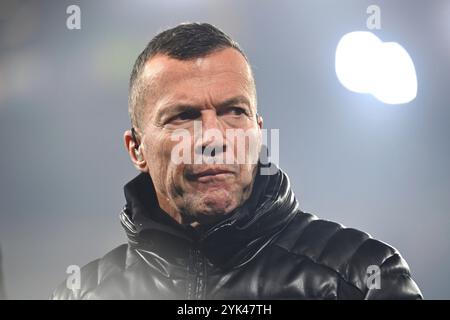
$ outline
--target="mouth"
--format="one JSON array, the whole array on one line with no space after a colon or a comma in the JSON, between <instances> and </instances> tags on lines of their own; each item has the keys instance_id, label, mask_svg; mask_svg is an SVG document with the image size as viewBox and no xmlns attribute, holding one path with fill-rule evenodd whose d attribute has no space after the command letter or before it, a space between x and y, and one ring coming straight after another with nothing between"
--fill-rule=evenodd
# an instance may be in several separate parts
<instances>
[{"instance_id":1,"label":"mouth","mask_svg":"<svg viewBox=\"0 0 450 320\"><path fill-rule=\"evenodd\" d=\"M234 172L230 170L219 168L208 168L208 169L196 172L188 175L189 180L193 180L201 182L219 181L224 180L232 176L234 176Z\"/></svg>"}]
</instances>

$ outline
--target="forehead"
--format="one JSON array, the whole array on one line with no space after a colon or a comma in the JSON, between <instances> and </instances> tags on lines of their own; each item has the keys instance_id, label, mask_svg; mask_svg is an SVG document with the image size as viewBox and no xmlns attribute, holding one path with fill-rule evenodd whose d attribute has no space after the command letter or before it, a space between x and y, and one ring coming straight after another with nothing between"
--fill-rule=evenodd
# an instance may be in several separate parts
<instances>
[{"instance_id":1,"label":"forehead","mask_svg":"<svg viewBox=\"0 0 450 320\"><path fill-rule=\"evenodd\" d=\"M232 48L226 48L203 57L186 60L180 60L168 57L167 55L157 55L149 60L146 64L142 76L145 84L152 87L151 96L148 102L156 103L160 100L175 100L179 98L188 99L200 99L206 96L219 99L224 98L228 95L239 94L250 94L253 83L250 66L240 52Z\"/></svg>"}]
</instances>

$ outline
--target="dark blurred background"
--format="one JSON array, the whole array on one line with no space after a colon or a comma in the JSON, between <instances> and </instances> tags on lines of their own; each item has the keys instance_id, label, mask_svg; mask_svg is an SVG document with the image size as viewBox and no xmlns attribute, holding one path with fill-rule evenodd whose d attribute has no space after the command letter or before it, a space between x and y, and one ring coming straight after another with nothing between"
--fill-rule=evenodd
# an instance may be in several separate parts
<instances>
[{"instance_id":1,"label":"dark blurred background","mask_svg":"<svg viewBox=\"0 0 450 320\"><path fill-rule=\"evenodd\" d=\"M450 95L450 1L366 1L362 0L328 1L269 0L203 1L182 0L170 1L105 1L1 1L0 7L0 240L7 297L13 299L46 299L56 285L65 279L67 265L84 265L127 240L117 218L124 201L122 186L137 174L130 162L123 146L122 134L129 126L127 110L128 77L136 57L154 35L165 28L187 21L209 22L221 28L237 40L248 54L256 76L260 111L266 128L280 128L280 165L289 175L303 210L365 231L399 249L411 267L414 278L427 298L446 299L450 298L450 167ZM415 64L418 80L418 97L407 105L386 105L369 96L350 92L338 82L334 68L334 57L337 43L345 33L366 29L367 7L374 4L381 8L381 29L373 32L384 41L397 41L408 51ZM68 5L78 5L81 9L81 30L69 30L66 26Z\"/></svg>"}]
</instances>

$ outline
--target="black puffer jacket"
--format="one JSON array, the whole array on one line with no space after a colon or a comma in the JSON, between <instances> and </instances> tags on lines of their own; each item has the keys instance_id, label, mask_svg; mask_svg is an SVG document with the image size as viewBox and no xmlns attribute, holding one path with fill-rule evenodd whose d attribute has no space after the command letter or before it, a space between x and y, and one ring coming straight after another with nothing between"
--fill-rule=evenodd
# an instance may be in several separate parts
<instances>
[{"instance_id":1,"label":"black puffer jacket","mask_svg":"<svg viewBox=\"0 0 450 320\"><path fill-rule=\"evenodd\" d=\"M417 299L422 297L419 289L411 277L408 266L397 250L382 242L373 239L367 234L317 217L300 211L286 175L280 169L277 174L270 176L257 175L253 192L248 201L224 220L205 230L199 230L179 224L159 209L151 179L147 174L141 174L125 186L126 205L120 216L121 222L127 233L129 241L82 268L80 289L67 289L64 282L52 295L52 299ZM379 282L371 275L373 265L380 267Z\"/></svg>"}]
</instances>

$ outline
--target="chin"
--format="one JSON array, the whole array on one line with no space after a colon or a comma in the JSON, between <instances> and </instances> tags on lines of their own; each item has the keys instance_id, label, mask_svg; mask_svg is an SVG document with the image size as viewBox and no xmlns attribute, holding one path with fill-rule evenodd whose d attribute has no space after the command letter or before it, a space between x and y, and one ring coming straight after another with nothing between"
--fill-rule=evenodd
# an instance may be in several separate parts
<instances>
[{"instance_id":1,"label":"chin","mask_svg":"<svg viewBox=\"0 0 450 320\"><path fill-rule=\"evenodd\" d=\"M205 199L204 198L203 204L204 210L206 214L213 215L217 215L226 214L232 211L235 207L234 202L236 202L231 200L233 199L226 198L220 197L222 198L213 198L209 197Z\"/></svg>"},{"instance_id":2,"label":"chin","mask_svg":"<svg viewBox=\"0 0 450 320\"><path fill-rule=\"evenodd\" d=\"M197 215L215 216L220 215L225 215L229 213L234 210L237 206L237 200L232 197L228 192L224 190L220 190L219 192L215 192L204 195L196 200L197 204L192 207L198 209L193 211Z\"/></svg>"}]
</instances>

